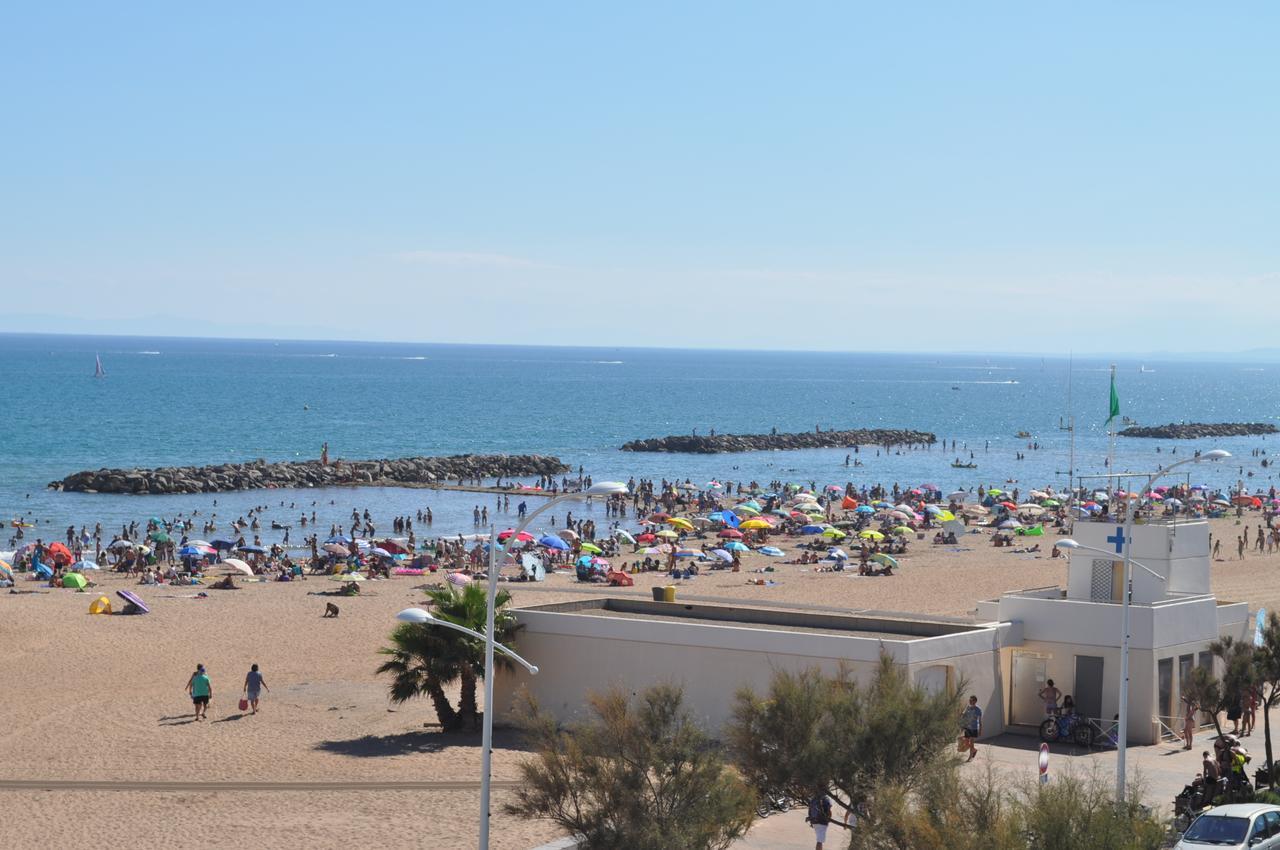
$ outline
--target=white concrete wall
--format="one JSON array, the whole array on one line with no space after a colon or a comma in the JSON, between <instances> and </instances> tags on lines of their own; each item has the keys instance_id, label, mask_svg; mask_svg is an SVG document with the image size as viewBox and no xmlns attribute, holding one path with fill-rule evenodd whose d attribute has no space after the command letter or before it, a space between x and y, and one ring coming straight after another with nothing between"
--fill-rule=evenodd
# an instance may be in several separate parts
<instances>
[{"instance_id":1,"label":"white concrete wall","mask_svg":"<svg viewBox=\"0 0 1280 850\"><path fill-rule=\"evenodd\" d=\"M516 615L527 625L516 640L519 653L537 663L541 673L532 677L522 669L500 671L495 681L496 716L500 722L511 722L514 696L525 687L544 709L563 721L585 718L585 695L618 686L633 694L657 683L675 683L685 688L686 707L715 736L730 719L735 695L743 686L764 694L776 670L799 671L815 667L833 675L843 662L860 680L873 674L882 650L907 667L909 675L940 664L950 666L955 684L965 681L968 692L977 694L986 714L984 734L997 734L1003 729L1003 691L1000 672L1000 628L991 628L926 639L892 640L665 621L602 617L521 609Z\"/></svg>"},{"instance_id":2,"label":"white concrete wall","mask_svg":"<svg viewBox=\"0 0 1280 850\"><path fill-rule=\"evenodd\" d=\"M1165 578L1158 579L1140 568L1133 568L1133 600L1139 602L1153 602L1166 597L1169 593L1206 594L1210 592L1209 534L1208 523L1202 520L1175 524L1135 524L1132 530L1131 558ZM1068 597L1086 601L1090 595L1093 560L1102 557L1093 553L1076 551L1071 553L1068 577ZM1105 538L1117 533L1118 523L1108 523L1081 521L1073 526L1072 537L1084 546L1113 554L1116 546ZM1115 554L1115 560L1122 560L1121 554Z\"/></svg>"}]
</instances>

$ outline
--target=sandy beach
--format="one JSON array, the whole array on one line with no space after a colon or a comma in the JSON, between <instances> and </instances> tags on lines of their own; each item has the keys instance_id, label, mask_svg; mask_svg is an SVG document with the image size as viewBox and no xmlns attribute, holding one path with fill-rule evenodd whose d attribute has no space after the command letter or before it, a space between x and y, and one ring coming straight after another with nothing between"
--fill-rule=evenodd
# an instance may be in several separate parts
<instances>
[{"instance_id":1,"label":"sandy beach","mask_svg":"<svg viewBox=\"0 0 1280 850\"><path fill-rule=\"evenodd\" d=\"M195 818L206 843L221 847L244 843L338 847L358 841L367 846L465 847L473 840L478 796L479 736L445 736L428 726L435 718L426 700L393 707L374 672L397 610L422 602L421 577L366 582L361 597L337 599L342 616L323 620L325 597L311 595L338 587L320 576L293 583L262 582L197 598L198 587L136 587L132 579L105 573L94 576L104 594L131 587L153 607L148 616L90 616L86 610L96 595L19 581L35 594L0 594L0 681L16 684L0 690L0 757L6 781L132 782L187 783L175 791L162 784L142 790L8 788L4 797L29 815L7 825L9 847L87 847L103 829L127 829L137 847L172 846L188 837ZM989 531L980 531L949 547L913 540L899 573L885 578L826 572L747 554L741 572L713 571L680 583L681 597L968 617L977 601L1010 590L1063 583L1066 560L1049 558L1050 537L1040 538L1044 553L1022 554L989 545ZM1213 588L1220 598L1271 608L1280 605L1280 553L1214 562ZM650 595L649 587L670 582L664 574L640 574L634 588L612 589L555 574L539 585L511 584L516 606L531 606L598 594ZM493 846L523 850L558 836L550 822L520 822L496 812ZM194 724L184 686L196 662L206 663L215 689L208 722ZM257 716L241 714L236 705L251 663L260 663L270 689ZM516 733L499 731L494 779L512 781L522 754ZM235 790L189 783L328 783L303 790ZM1234 519L1212 520L1214 535L1233 541L1239 529ZM750 583L759 577L777 582L770 587ZM66 815L73 794L76 817ZM768 564L775 573L753 573Z\"/></svg>"}]
</instances>

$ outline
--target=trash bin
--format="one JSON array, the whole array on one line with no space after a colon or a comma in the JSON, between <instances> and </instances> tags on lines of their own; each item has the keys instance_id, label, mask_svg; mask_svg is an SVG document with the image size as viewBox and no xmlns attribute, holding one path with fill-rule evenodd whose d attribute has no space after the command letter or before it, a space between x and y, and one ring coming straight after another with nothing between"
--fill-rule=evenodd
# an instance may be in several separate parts
<instances>
[{"instance_id":1,"label":"trash bin","mask_svg":"<svg viewBox=\"0 0 1280 850\"><path fill-rule=\"evenodd\" d=\"M654 586L652 589L653 600L661 602L665 600L665 589L661 586Z\"/></svg>"},{"instance_id":2,"label":"trash bin","mask_svg":"<svg viewBox=\"0 0 1280 850\"><path fill-rule=\"evenodd\" d=\"M663 601L674 603L676 599L676 586L667 586L663 588Z\"/></svg>"}]
</instances>

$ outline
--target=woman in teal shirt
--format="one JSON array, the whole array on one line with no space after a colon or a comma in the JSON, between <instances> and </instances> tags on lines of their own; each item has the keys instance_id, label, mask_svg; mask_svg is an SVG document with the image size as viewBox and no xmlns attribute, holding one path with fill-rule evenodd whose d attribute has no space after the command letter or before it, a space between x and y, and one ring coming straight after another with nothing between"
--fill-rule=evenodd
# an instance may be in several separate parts
<instances>
[{"instance_id":1,"label":"woman in teal shirt","mask_svg":"<svg viewBox=\"0 0 1280 850\"><path fill-rule=\"evenodd\" d=\"M195 716L195 721L206 719L208 704L212 696L212 689L210 680L203 664L198 664L187 685L187 690L193 701Z\"/></svg>"}]
</instances>

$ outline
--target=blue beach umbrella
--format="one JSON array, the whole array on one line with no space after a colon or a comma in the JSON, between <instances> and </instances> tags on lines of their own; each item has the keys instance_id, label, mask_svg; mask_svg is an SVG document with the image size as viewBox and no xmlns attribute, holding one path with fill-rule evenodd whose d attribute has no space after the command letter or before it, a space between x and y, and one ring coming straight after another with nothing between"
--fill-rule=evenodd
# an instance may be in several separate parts
<instances>
[{"instance_id":1,"label":"blue beach umbrella","mask_svg":"<svg viewBox=\"0 0 1280 850\"><path fill-rule=\"evenodd\" d=\"M571 546L565 540L558 536L553 534L548 534L540 537L537 544L545 548L563 551L571 550Z\"/></svg>"},{"instance_id":2,"label":"blue beach umbrella","mask_svg":"<svg viewBox=\"0 0 1280 850\"><path fill-rule=\"evenodd\" d=\"M855 513L866 514L872 514L876 511L872 506L866 505L861 505L855 509Z\"/></svg>"},{"instance_id":3,"label":"blue beach umbrella","mask_svg":"<svg viewBox=\"0 0 1280 850\"><path fill-rule=\"evenodd\" d=\"M196 558L203 557L205 551L200 548L193 546L184 546L178 550L177 554L182 557L189 557Z\"/></svg>"},{"instance_id":4,"label":"blue beach umbrella","mask_svg":"<svg viewBox=\"0 0 1280 850\"><path fill-rule=\"evenodd\" d=\"M346 545L352 543L352 538L345 534L338 534L330 537L324 541L327 544L337 544Z\"/></svg>"},{"instance_id":5,"label":"blue beach umbrella","mask_svg":"<svg viewBox=\"0 0 1280 850\"><path fill-rule=\"evenodd\" d=\"M258 554L265 554L266 551L263 547L254 545L246 545L237 547L237 551Z\"/></svg>"},{"instance_id":6,"label":"blue beach umbrella","mask_svg":"<svg viewBox=\"0 0 1280 850\"><path fill-rule=\"evenodd\" d=\"M728 543L723 547L727 550L734 551L749 551L749 547L735 540Z\"/></svg>"},{"instance_id":7,"label":"blue beach umbrella","mask_svg":"<svg viewBox=\"0 0 1280 850\"><path fill-rule=\"evenodd\" d=\"M233 541L219 538L210 542L210 545L217 550L232 550L237 546L236 541Z\"/></svg>"},{"instance_id":8,"label":"blue beach umbrella","mask_svg":"<svg viewBox=\"0 0 1280 850\"><path fill-rule=\"evenodd\" d=\"M732 562L733 558L731 553L723 549L714 549L709 553L713 556L725 562Z\"/></svg>"},{"instance_id":9,"label":"blue beach umbrella","mask_svg":"<svg viewBox=\"0 0 1280 850\"><path fill-rule=\"evenodd\" d=\"M826 530L823 525L804 525L800 530L800 533L807 534L818 534L822 533Z\"/></svg>"},{"instance_id":10,"label":"blue beach umbrella","mask_svg":"<svg viewBox=\"0 0 1280 850\"><path fill-rule=\"evenodd\" d=\"M783 551L775 547L769 546L765 546L758 551L765 556L774 557L781 557L785 555Z\"/></svg>"}]
</instances>

